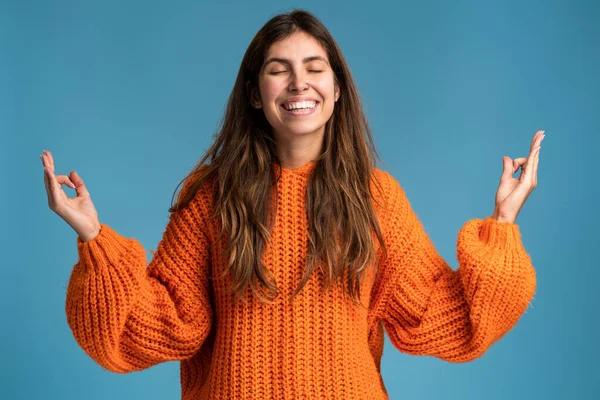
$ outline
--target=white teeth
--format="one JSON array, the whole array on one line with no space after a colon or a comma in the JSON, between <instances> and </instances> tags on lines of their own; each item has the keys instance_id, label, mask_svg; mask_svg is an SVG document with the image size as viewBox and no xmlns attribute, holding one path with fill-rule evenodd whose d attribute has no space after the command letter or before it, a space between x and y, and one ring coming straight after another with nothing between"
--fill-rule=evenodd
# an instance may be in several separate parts
<instances>
[{"instance_id":1,"label":"white teeth","mask_svg":"<svg viewBox=\"0 0 600 400\"><path fill-rule=\"evenodd\" d=\"M311 109L315 107L316 105L316 101L305 101L303 102L287 103L283 105L284 108L288 110L292 110L302 108L306 108Z\"/></svg>"}]
</instances>

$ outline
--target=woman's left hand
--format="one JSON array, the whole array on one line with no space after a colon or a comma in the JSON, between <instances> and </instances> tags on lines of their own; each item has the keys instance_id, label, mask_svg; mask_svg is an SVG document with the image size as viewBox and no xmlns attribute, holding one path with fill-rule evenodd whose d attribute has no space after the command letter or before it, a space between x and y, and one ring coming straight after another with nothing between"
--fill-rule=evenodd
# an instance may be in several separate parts
<instances>
[{"instance_id":1,"label":"woman's left hand","mask_svg":"<svg viewBox=\"0 0 600 400\"><path fill-rule=\"evenodd\" d=\"M500 222L509 222L514 223L517 216L529 195L534 190L537 185L537 173L539 157L539 151L544 135L544 131L540 130L534 135L530 149L529 157L523 157L512 160L508 157L503 157L504 168L496 195L495 201L496 203L493 218ZM522 171L519 178L514 178L513 175L520 167Z\"/></svg>"}]
</instances>

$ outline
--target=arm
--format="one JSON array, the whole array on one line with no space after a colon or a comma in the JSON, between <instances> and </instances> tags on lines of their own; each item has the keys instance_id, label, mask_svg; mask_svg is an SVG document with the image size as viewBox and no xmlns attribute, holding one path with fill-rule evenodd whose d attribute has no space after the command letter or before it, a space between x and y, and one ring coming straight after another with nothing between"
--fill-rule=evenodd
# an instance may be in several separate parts
<instances>
[{"instance_id":1,"label":"arm","mask_svg":"<svg viewBox=\"0 0 600 400\"><path fill-rule=\"evenodd\" d=\"M486 220L474 219L467 222L458 234L457 249L459 268L455 272L437 252L397 181L386 173L390 212L387 216L386 243L388 247L388 257L383 266L381 290L382 302L376 314L382 321L393 345L401 351L414 355L428 355L452 362L466 362L479 357L496 341L509 331L517 323L532 299L536 286L535 271L521 241L518 225L508 222L499 222L489 216Z\"/></svg>"},{"instance_id":2,"label":"arm","mask_svg":"<svg viewBox=\"0 0 600 400\"><path fill-rule=\"evenodd\" d=\"M145 250L137 240L123 237L105 224L101 224L101 232L93 239L84 243L78 236L77 241L79 259L72 272L67 290L66 303L67 321L78 344L99 364L110 371L123 373L141 370L165 361L185 359L194 355L202 345L211 328L212 312L210 304L209 259L208 220L201 204L195 198L188 206L171 214L166 229L149 265L147 267Z\"/></svg>"}]
</instances>

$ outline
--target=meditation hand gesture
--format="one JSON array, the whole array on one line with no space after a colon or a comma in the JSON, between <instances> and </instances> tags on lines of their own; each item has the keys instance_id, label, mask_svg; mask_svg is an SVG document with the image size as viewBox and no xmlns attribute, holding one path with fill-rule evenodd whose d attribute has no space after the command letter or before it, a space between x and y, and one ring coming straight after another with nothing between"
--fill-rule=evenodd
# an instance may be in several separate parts
<instances>
[{"instance_id":1,"label":"meditation hand gesture","mask_svg":"<svg viewBox=\"0 0 600 400\"><path fill-rule=\"evenodd\" d=\"M97 212L93 204L89 193L86 188L82 179L75 171L71 171L70 176L64 175L54 175L54 159L50 152L45 150L40 157L44 168L44 181L48 197L48 203L49 207L68 223L77 233L82 241L88 241L94 238L100 231L100 225ZM73 198L69 198L62 188L63 183L76 190L77 197Z\"/></svg>"},{"instance_id":2,"label":"meditation hand gesture","mask_svg":"<svg viewBox=\"0 0 600 400\"><path fill-rule=\"evenodd\" d=\"M504 168L495 200L496 203L493 217L500 222L509 222L514 223L516 218L527 198L537 185L537 173L539 157L539 152L544 135L544 131L540 130L534 135L530 149L529 157L523 157L512 160L508 157L503 157ZM521 167L522 172L519 178L514 178L513 174Z\"/></svg>"}]
</instances>

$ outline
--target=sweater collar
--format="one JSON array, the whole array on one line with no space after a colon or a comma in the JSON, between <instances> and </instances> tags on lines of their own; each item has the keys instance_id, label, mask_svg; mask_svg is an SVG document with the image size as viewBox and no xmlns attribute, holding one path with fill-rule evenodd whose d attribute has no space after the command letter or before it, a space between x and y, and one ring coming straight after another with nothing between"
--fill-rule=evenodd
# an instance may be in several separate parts
<instances>
[{"instance_id":1,"label":"sweater collar","mask_svg":"<svg viewBox=\"0 0 600 400\"><path fill-rule=\"evenodd\" d=\"M314 169L317 163L317 160L314 160L300 167L295 169L281 168L281 172L282 176L298 176L305 177L310 175ZM275 171L278 172L280 171L279 166L274 160L272 164Z\"/></svg>"}]
</instances>

